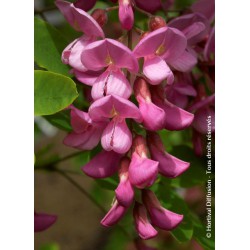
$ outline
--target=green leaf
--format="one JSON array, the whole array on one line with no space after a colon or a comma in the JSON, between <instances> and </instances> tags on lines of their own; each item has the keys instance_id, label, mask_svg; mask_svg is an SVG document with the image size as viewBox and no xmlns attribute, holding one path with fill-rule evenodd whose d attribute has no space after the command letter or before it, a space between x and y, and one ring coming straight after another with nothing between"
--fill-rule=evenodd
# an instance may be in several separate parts
<instances>
[{"instance_id":1,"label":"green leaf","mask_svg":"<svg viewBox=\"0 0 250 250\"><path fill-rule=\"evenodd\" d=\"M35 115L50 115L62 110L68 106L76 99L78 95L74 81L67 77L62 75L50 72L37 70L35 73L34 80L35 84L34 91L34 97L35 101L34 105L35 111Z\"/></svg>"},{"instance_id":2,"label":"green leaf","mask_svg":"<svg viewBox=\"0 0 250 250\"><path fill-rule=\"evenodd\" d=\"M70 122L70 111L68 110L64 110L52 115L43 116L47 121L53 125L58 128L69 132L73 130L72 129Z\"/></svg>"},{"instance_id":3,"label":"green leaf","mask_svg":"<svg viewBox=\"0 0 250 250\"><path fill-rule=\"evenodd\" d=\"M40 247L39 250L59 250L60 248L58 244L56 243L47 243L49 244L45 244Z\"/></svg>"},{"instance_id":4,"label":"green leaf","mask_svg":"<svg viewBox=\"0 0 250 250\"><path fill-rule=\"evenodd\" d=\"M51 71L69 76L69 67L61 62L61 54L65 47L67 46L68 42L61 34L57 29L52 26L41 19L35 18L34 23L34 51L35 61L37 65L50 71Z\"/></svg>"},{"instance_id":5,"label":"green leaf","mask_svg":"<svg viewBox=\"0 0 250 250\"><path fill-rule=\"evenodd\" d=\"M193 225L192 220L190 216L190 211L184 200L173 190L168 186L165 185L161 182L156 193L160 200L162 205L167 209L176 213L183 214L184 218L180 225L170 233L175 237L177 241L181 242L186 242L190 240L192 238L193 234Z\"/></svg>"},{"instance_id":6,"label":"green leaf","mask_svg":"<svg viewBox=\"0 0 250 250\"><path fill-rule=\"evenodd\" d=\"M190 187L194 186L199 185L206 182L207 181L206 170L206 159L204 158L200 158L196 156L191 148L187 146L175 146L170 153L180 159L191 163L189 169L180 176L176 178L171 180L171 185L175 187Z\"/></svg>"}]
</instances>

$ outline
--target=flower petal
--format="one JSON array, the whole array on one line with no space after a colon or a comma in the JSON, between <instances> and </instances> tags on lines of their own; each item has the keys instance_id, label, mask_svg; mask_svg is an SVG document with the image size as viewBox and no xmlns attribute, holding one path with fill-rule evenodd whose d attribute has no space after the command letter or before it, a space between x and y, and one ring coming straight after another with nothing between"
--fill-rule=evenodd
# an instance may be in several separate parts
<instances>
[{"instance_id":1,"label":"flower petal","mask_svg":"<svg viewBox=\"0 0 250 250\"><path fill-rule=\"evenodd\" d=\"M132 185L129 180L128 178L126 181L120 182L118 186L115 190L116 198L121 205L127 207L129 207L133 201L134 197L134 190Z\"/></svg>"},{"instance_id":2,"label":"flower petal","mask_svg":"<svg viewBox=\"0 0 250 250\"><path fill-rule=\"evenodd\" d=\"M174 79L174 76L171 70L168 66L164 60L157 56L152 56L154 57L145 57L144 59L143 72L148 79L149 79L151 84L154 85L160 84L163 80L167 79L168 84L172 84Z\"/></svg>"},{"instance_id":3,"label":"flower petal","mask_svg":"<svg viewBox=\"0 0 250 250\"><path fill-rule=\"evenodd\" d=\"M145 158L140 157L135 151L132 156L131 162L129 168L129 179L132 184L138 188L143 189L143 188L151 186L154 182L157 176L158 172L158 167L159 163L155 161Z\"/></svg>"},{"instance_id":4,"label":"flower petal","mask_svg":"<svg viewBox=\"0 0 250 250\"><path fill-rule=\"evenodd\" d=\"M124 118L114 118L108 125L103 132L101 140L102 146L105 150L109 151L112 150L118 153L122 154L127 152L130 148L132 144L132 135L130 131L127 126L126 122Z\"/></svg>"},{"instance_id":5,"label":"flower petal","mask_svg":"<svg viewBox=\"0 0 250 250\"><path fill-rule=\"evenodd\" d=\"M129 1L119 0L119 19L123 29L129 30L133 27L134 21L134 15L132 7Z\"/></svg>"},{"instance_id":6,"label":"flower petal","mask_svg":"<svg viewBox=\"0 0 250 250\"><path fill-rule=\"evenodd\" d=\"M74 69L72 72L74 74L78 81L79 81L84 84L91 86L93 86L93 85L97 79L102 73L101 71L90 71L82 72Z\"/></svg>"},{"instance_id":7,"label":"flower petal","mask_svg":"<svg viewBox=\"0 0 250 250\"><path fill-rule=\"evenodd\" d=\"M102 220L101 223L103 226L108 227L112 226L118 222L124 215L126 213L127 209L128 208L124 207L117 202L117 200L116 200L111 208Z\"/></svg>"},{"instance_id":8,"label":"flower petal","mask_svg":"<svg viewBox=\"0 0 250 250\"><path fill-rule=\"evenodd\" d=\"M92 91L92 96L94 100L96 100L107 95L111 95L114 94L122 97L126 99L128 99L130 96L132 92L132 88L130 84L120 69L116 69L118 70L106 70L103 74L99 76L93 86Z\"/></svg>"},{"instance_id":9,"label":"flower petal","mask_svg":"<svg viewBox=\"0 0 250 250\"><path fill-rule=\"evenodd\" d=\"M117 171L119 166L119 162L122 156L112 151L102 151L95 156L85 165L81 168L84 173L89 176L95 178L105 178L111 176Z\"/></svg>"},{"instance_id":10,"label":"flower petal","mask_svg":"<svg viewBox=\"0 0 250 250\"><path fill-rule=\"evenodd\" d=\"M116 115L123 118L130 118L134 119L139 122L142 120L140 112L138 108L131 102L123 98L116 95L109 95L95 101L90 107L89 110L89 114L92 120L97 121L102 120L104 116L105 117L108 118L112 118Z\"/></svg>"},{"instance_id":11,"label":"flower petal","mask_svg":"<svg viewBox=\"0 0 250 250\"><path fill-rule=\"evenodd\" d=\"M153 238L157 235L158 232L156 231L149 221L147 217L147 213L145 207L141 204L137 202L135 202L135 205L133 211L133 215L136 229L140 237L145 240Z\"/></svg>"}]
</instances>

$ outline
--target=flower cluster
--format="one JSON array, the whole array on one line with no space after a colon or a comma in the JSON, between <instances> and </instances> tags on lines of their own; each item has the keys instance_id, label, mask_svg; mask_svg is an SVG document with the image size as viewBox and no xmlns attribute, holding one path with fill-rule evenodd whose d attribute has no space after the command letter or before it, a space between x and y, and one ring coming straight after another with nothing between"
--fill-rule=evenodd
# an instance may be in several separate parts
<instances>
[{"instance_id":1,"label":"flower cluster","mask_svg":"<svg viewBox=\"0 0 250 250\"><path fill-rule=\"evenodd\" d=\"M162 206L154 193L149 189L155 182L159 173L166 178L174 178L180 175L189 168L189 163L181 160L166 152L162 141L157 131L164 129L171 130L182 130L192 126L197 142L200 134L204 134L204 125L199 121L205 121L199 116L205 116L210 112L214 118L213 103L214 95L208 96L200 86L193 86L194 76L190 73L199 62L209 66L214 65L214 29L211 28L212 12L206 9L207 1L203 0L192 6L193 11L171 20L167 23L162 17L150 15L148 30L138 35L138 30L134 29L134 11L140 10L152 13L161 8L167 10L173 1L167 1L163 4L159 1L119 0L117 6L121 27L128 31L128 40L106 38L102 28L108 20L107 10L97 9L90 15L86 12L92 8L96 1L78 1L72 3L61 0L56 0L56 4L66 19L74 29L83 33L81 37L75 40L65 48L62 54L62 62L72 67L71 73L82 83L91 87L90 106L87 113L70 105L72 131L64 140L64 144L82 150L93 150L100 142L103 150L93 157L82 169L85 174L93 178L104 178L109 177L118 172L120 180L115 192L115 197L111 208L102 220L101 224L108 227L118 223L132 204L135 227L141 239L150 239L157 235L156 227L165 230L173 230L183 221L183 215L175 213L166 209ZM135 131L134 126L138 126L144 131L143 135ZM141 197L135 197L135 189L141 190ZM213 88L211 72L207 69L207 75L211 80L211 88Z\"/></svg>"}]
</instances>

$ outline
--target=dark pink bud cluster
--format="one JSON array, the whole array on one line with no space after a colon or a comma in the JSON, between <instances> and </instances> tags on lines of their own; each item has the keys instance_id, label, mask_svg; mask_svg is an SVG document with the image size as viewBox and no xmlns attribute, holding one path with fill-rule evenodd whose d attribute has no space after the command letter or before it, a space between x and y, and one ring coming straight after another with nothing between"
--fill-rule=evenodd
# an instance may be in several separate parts
<instances>
[{"instance_id":1,"label":"dark pink bud cluster","mask_svg":"<svg viewBox=\"0 0 250 250\"><path fill-rule=\"evenodd\" d=\"M132 47L130 41L122 43L119 39L106 38L102 28L107 23L107 10L95 9L90 16L86 11L93 7L95 1L90 1L87 7L79 0L75 3L71 3L61 0L56 0L56 4L66 19L74 29L83 33L81 37L75 40L65 48L62 54L62 61L72 67L71 71L80 82L91 87L91 102L87 112L82 111L70 105L72 132L68 134L64 140L66 145L83 150L92 150L100 143L103 150L93 157L82 169L84 173L93 178L107 178L118 172L119 178L119 183L114 192L114 201L109 211L100 223L108 227L117 223L124 215L130 206L134 206L133 211L135 227L141 239L148 239L157 236L156 227L165 230L171 230L177 227L183 219L183 215L177 214L162 207L155 194L147 189L154 184L159 174L169 178L174 178L180 175L189 168L189 163L185 162L166 152L160 137L157 132L163 129L172 130L183 130L192 125L195 130L202 134L202 125L199 118L194 117L193 111L199 117L211 112L211 102L205 102L193 84L191 74L192 69L197 65L200 58L204 61L213 62L211 55L214 51L213 41L214 35L207 18L201 12L187 14L174 19L167 23L162 17L152 16L148 21L148 28L139 39L133 39L134 29L134 12L140 8L152 13L161 8L167 9L173 2L163 3L159 1L119 0L117 6L120 23L122 28L129 31L128 35L132 37L132 43L137 43ZM144 136L137 134L134 128L135 124L145 131ZM135 194L137 188L141 193L141 199L136 201ZM206 46L201 49L200 44L207 38ZM190 99L196 97L190 106ZM140 71L139 60L142 66ZM134 94L135 99L131 98ZM184 109L188 108L189 112Z\"/></svg>"}]
</instances>

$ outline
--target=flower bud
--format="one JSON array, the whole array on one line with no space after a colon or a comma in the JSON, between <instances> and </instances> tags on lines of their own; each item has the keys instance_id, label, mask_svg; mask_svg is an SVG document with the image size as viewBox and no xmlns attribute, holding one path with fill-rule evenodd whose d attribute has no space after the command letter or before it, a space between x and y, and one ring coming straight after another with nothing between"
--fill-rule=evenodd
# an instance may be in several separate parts
<instances>
[{"instance_id":1,"label":"flower bud","mask_svg":"<svg viewBox=\"0 0 250 250\"><path fill-rule=\"evenodd\" d=\"M148 219L147 214L145 207L141 204L137 202L136 201L133 211L133 213L135 224L136 229L140 237L145 240L155 237L157 235L157 231L155 229L151 224Z\"/></svg>"},{"instance_id":2,"label":"flower bud","mask_svg":"<svg viewBox=\"0 0 250 250\"><path fill-rule=\"evenodd\" d=\"M96 9L92 12L91 16L96 20L98 24L102 27L106 24L108 19L106 11L103 9Z\"/></svg>"},{"instance_id":3,"label":"flower bud","mask_svg":"<svg viewBox=\"0 0 250 250\"><path fill-rule=\"evenodd\" d=\"M119 176L120 182L118 186L115 191L116 195L116 198L121 205L127 207L129 207L133 201L134 197L134 191L132 185L129 180L128 170L130 162L130 159L126 157L124 157L121 161L120 165Z\"/></svg>"},{"instance_id":4,"label":"flower bud","mask_svg":"<svg viewBox=\"0 0 250 250\"><path fill-rule=\"evenodd\" d=\"M88 11L93 8L96 2L96 0L87 0L89 1L83 0L77 0L74 4L74 6L85 11Z\"/></svg>"},{"instance_id":5,"label":"flower bud","mask_svg":"<svg viewBox=\"0 0 250 250\"><path fill-rule=\"evenodd\" d=\"M154 16L150 18L149 21L148 25L149 29L149 30L153 31L166 26L166 23L164 19L160 16Z\"/></svg>"},{"instance_id":6,"label":"flower bud","mask_svg":"<svg viewBox=\"0 0 250 250\"><path fill-rule=\"evenodd\" d=\"M130 0L119 0L119 19L123 29L130 30L132 29L134 22L134 15L132 7L132 1Z\"/></svg>"},{"instance_id":7,"label":"flower bud","mask_svg":"<svg viewBox=\"0 0 250 250\"><path fill-rule=\"evenodd\" d=\"M170 211L162 207L159 201L154 193L150 190L144 190L146 189L142 190L142 198L143 202L146 207L147 211L149 212L152 224L162 229L167 231L172 230L178 226L182 221L184 216Z\"/></svg>"},{"instance_id":8,"label":"flower bud","mask_svg":"<svg viewBox=\"0 0 250 250\"><path fill-rule=\"evenodd\" d=\"M52 215L43 213L36 213L35 211L34 216L34 232L39 232L43 231L47 229L56 222L57 218L57 216L56 215Z\"/></svg>"}]
</instances>

